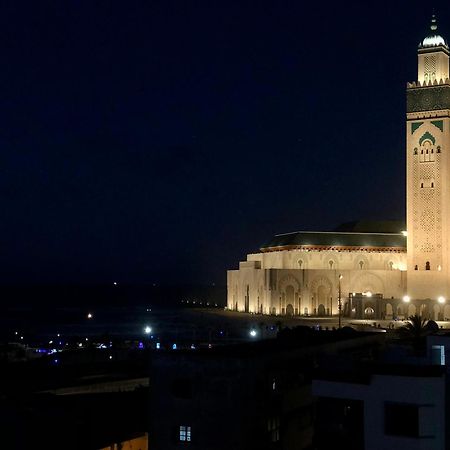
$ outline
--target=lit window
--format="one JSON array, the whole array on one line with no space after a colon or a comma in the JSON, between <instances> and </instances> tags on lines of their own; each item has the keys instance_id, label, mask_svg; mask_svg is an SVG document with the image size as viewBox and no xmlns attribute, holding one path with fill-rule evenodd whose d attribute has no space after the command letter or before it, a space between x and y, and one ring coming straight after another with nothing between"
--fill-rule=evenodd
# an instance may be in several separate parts
<instances>
[{"instance_id":1,"label":"lit window","mask_svg":"<svg viewBox=\"0 0 450 450\"><path fill-rule=\"evenodd\" d=\"M432 364L445 366L445 347L441 345L433 345L431 350L431 354Z\"/></svg>"},{"instance_id":2,"label":"lit window","mask_svg":"<svg viewBox=\"0 0 450 450\"><path fill-rule=\"evenodd\" d=\"M191 440L191 426L180 425L179 430L179 441L186 442L190 442Z\"/></svg>"}]
</instances>

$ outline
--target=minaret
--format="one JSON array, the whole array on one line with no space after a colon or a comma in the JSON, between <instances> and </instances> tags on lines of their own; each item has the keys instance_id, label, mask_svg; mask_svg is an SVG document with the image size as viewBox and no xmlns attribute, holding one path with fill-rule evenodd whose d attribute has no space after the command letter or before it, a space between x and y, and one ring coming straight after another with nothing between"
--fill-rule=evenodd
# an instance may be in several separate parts
<instances>
[{"instance_id":1,"label":"minaret","mask_svg":"<svg viewBox=\"0 0 450 450\"><path fill-rule=\"evenodd\" d=\"M434 301L441 296L450 299L449 283L450 277L450 148L450 107L449 48L443 37L438 34L436 17L432 15L430 33L418 46L418 73L417 82L407 84L407 229L408 233L407 244L407 267L408 273L407 294L414 298L429 298Z\"/></svg>"}]
</instances>

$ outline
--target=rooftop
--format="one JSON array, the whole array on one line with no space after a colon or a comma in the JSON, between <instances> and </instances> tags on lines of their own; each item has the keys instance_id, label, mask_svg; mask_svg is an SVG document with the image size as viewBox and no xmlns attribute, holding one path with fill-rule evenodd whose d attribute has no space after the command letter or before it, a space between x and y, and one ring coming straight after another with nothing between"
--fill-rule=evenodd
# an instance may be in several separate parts
<instances>
[{"instance_id":1,"label":"rooftop","mask_svg":"<svg viewBox=\"0 0 450 450\"><path fill-rule=\"evenodd\" d=\"M381 222L359 221L361 222L349 222L341 225L333 231L298 231L289 233L277 234L269 241L261 246L260 250L263 251L285 250L297 248L346 249L354 250L359 249L373 249L406 252L406 237L402 230L404 230L404 225L400 222L387 221Z\"/></svg>"}]
</instances>

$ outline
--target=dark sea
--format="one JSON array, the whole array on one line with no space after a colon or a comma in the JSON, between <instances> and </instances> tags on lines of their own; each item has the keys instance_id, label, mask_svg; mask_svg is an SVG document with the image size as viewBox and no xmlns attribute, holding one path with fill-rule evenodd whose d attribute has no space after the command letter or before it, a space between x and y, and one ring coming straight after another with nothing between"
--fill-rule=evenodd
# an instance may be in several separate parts
<instances>
[{"instance_id":1,"label":"dark sea","mask_svg":"<svg viewBox=\"0 0 450 450\"><path fill-rule=\"evenodd\" d=\"M148 339L169 342L219 342L228 339L247 339L245 330L250 326L247 322L232 320L223 314L225 303L225 291L223 287L207 287L111 286L37 286L17 287L0 288L0 293L2 300L0 310L0 338L3 343L16 342L31 346L38 346L52 341L59 342L87 339L92 340L139 340Z\"/></svg>"},{"instance_id":2,"label":"dark sea","mask_svg":"<svg viewBox=\"0 0 450 450\"><path fill-rule=\"evenodd\" d=\"M251 329L263 330L265 337L276 337L276 319L224 311L223 307L208 306L204 307L188 307L181 305L165 308L160 306L152 307L128 306L103 306L95 308L64 307L18 308L10 309L0 320L2 343L20 343L32 347L46 347L52 341L62 347L68 342L106 342L114 341L123 343L133 341L161 343L166 349L176 343L179 348L199 345L236 343L253 340L249 335Z\"/></svg>"}]
</instances>

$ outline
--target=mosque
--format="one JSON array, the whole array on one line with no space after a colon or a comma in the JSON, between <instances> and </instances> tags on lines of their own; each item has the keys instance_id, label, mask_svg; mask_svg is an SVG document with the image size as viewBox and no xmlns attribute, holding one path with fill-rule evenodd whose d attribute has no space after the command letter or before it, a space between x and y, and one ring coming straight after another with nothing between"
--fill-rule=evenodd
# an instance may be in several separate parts
<instances>
[{"instance_id":1,"label":"mosque","mask_svg":"<svg viewBox=\"0 0 450 450\"><path fill-rule=\"evenodd\" d=\"M247 261L239 262L239 270L229 270L227 274L227 306L229 310L264 314L298 316L329 316L341 313L345 317L361 319L384 319L403 318L415 314L436 320L450 319L450 114L449 47L443 37L438 34L436 18L432 16L430 33L418 46L418 80L407 84L406 190L407 202L406 225L398 222L359 222L347 223L330 232L301 231L276 235L259 249L258 253L247 254Z\"/></svg>"}]
</instances>

